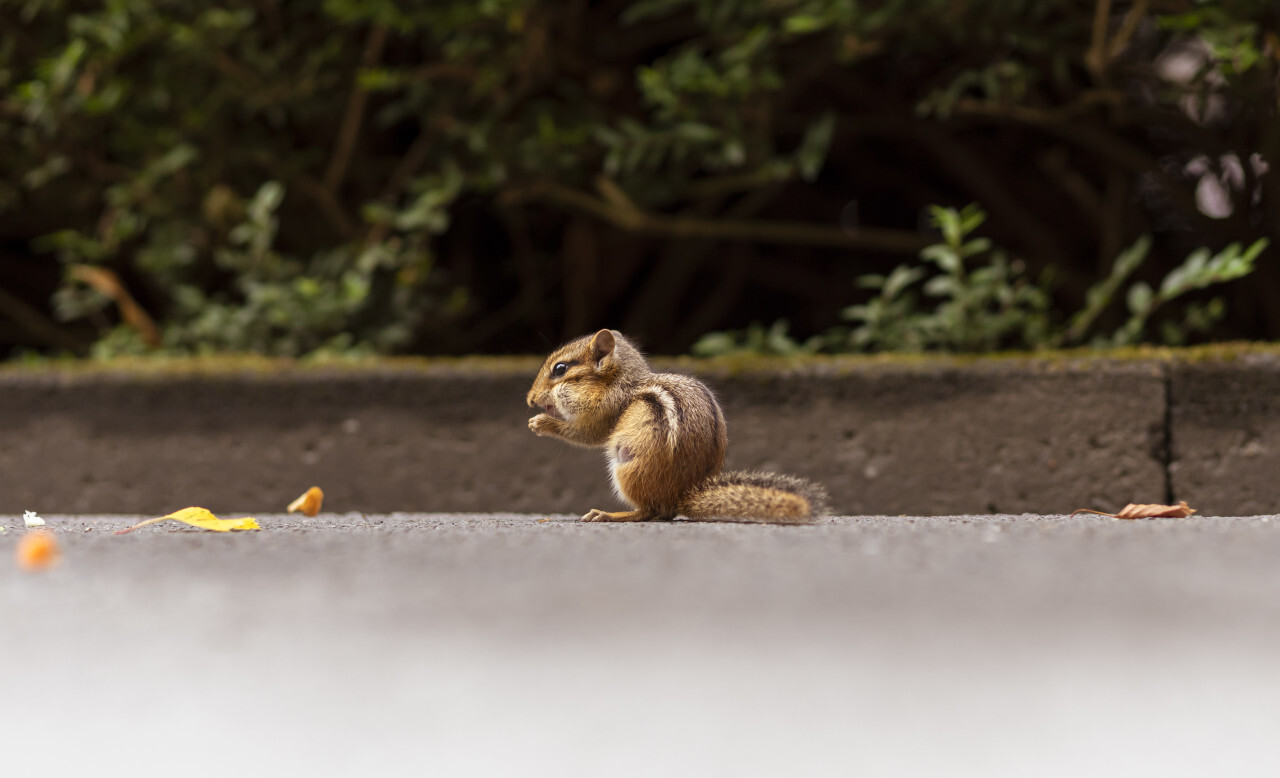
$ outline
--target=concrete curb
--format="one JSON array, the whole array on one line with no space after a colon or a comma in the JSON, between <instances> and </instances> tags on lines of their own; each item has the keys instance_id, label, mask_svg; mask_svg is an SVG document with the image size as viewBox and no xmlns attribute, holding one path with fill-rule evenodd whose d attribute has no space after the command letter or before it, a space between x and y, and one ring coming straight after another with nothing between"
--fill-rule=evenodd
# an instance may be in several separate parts
<instances>
[{"instance_id":1,"label":"concrete curb","mask_svg":"<svg viewBox=\"0 0 1280 778\"><path fill-rule=\"evenodd\" d=\"M1080 507L1117 509L1127 503L1185 499L1207 515L1274 514L1280 500L1280 348L1237 347L1189 351L1152 350L1116 357L1089 355L968 359L813 358L801 360L658 361L661 368L700 374L718 391L730 423L730 467L790 472L824 482L839 514L1061 513ZM366 367L246 361L0 369L0 467L5 475L0 512L160 514L192 504L220 512L278 510L313 483L326 489L326 511L513 511L573 513L614 505L600 454L529 434L523 398L540 359L393 361Z\"/></svg>"}]
</instances>

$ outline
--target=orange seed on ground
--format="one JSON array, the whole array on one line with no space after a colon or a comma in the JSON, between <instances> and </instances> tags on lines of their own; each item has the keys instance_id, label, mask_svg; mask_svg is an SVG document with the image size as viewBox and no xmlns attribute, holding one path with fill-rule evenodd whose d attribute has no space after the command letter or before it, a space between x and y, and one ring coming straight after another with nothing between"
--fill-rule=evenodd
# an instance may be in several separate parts
<instances>
[{"instance_id":1,"label":"orange seed on ground","mask_svg":"<svg viewBox=\"0 0 1280 778\"><path fill-rule=\"evenodd\" d=\"M54 565L57 561L60 554L57 539L53 533L44 530L26 532L16 547L17 561L20 568L26 571L36 571L46 569Z\"/></svg>"}]
</instances>

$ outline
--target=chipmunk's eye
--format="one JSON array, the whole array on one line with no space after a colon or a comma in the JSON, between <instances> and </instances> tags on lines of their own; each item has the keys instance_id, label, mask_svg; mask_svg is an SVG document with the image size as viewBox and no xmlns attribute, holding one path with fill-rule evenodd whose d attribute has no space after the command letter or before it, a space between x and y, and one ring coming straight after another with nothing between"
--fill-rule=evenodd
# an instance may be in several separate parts
<instances>
[{"instance_id":1,"label":"chipmunk's eye","mask_svg":"<svg viewBox=\"0 0 1280 778\"><path fill-rule=\"evenodd\" d=\"M560 377L566 374L569 365L565 362L559 362L554 365L551 373L552 377Z\"/></svg>"}]
</instances>

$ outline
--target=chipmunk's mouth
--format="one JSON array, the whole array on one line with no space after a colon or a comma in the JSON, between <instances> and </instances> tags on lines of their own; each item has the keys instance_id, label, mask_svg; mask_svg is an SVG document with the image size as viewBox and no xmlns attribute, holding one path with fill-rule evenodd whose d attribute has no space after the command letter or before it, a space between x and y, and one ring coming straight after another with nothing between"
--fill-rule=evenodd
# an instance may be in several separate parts
<instances>
[{"instance_id":1,"label":"chipmunk's mouth","mask_svg":"<svg viewBox=\"0 0 1280 778\"><path fill-rule=\"evenodd\" d=\"M564 420L564 416L554 404L547 403L549 404L542 406L546 415L558 420Z\"/></svg>"}]
</instances>

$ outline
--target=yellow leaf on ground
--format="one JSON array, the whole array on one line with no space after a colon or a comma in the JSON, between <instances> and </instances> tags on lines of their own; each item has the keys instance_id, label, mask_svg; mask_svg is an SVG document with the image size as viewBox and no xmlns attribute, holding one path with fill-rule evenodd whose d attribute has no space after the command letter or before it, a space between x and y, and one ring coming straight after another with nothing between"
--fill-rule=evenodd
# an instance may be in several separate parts
<instances>
[{"instance_id":1,"label":"yellow leaf on ground","mask_svg":"<svg viewBox=\"0 0 1280 778\"><path fill-rule=\"evenodd\" d=\"M320 512L324 495L322 490L319 487L313 486L302 495L289 504L286 511L290 513L300 512L309 517L314 517Z\"/></svg>"},{"instance_id":2,"label":"yellow leaf on ground","mask_svg":"<svg viewBox=\"0 0 1280 778\"><path fill-rule=\"evenodd\" d=\"M1105 516L1117 519L1172 518L1186 518L1197 511L1189 506L1187 502L1181 500L1178 505L1146 504L1128 504L1116 515L1088 509L1080 509L1072 513L1071 517L1081 513L1088 513Z\"/></svg>"},{"instance_id":3,"label":"yellow leaf on ground","mask_svg":"<svg viewBox=\"0 0 1280 778\"><path fill-rule=\"evenodd\" d=\"M153 523L170 519L179 521L198 528L220 532L225 532L235 530L259 530L260 526L254 518L248 517L233 519L219 519L206 509L198 507L188 507L165 516L147 520L126 529L118 531L114 534L124 534Z\"/></svg>"}]
</instances>

